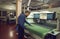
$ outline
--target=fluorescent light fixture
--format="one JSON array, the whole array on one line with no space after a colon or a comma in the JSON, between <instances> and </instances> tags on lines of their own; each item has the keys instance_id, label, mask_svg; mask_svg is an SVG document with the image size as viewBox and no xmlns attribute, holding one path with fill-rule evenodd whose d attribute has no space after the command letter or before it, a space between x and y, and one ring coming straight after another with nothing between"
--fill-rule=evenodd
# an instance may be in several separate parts
<instances>
[{"instance_id":1,"label":"fluorescent light fixture","mask_svg":"<svg viewBox=\"0 0 60 39\"><path fill-rule=\"evenodd\" d=\"M16 6L14 5L4 5L3 9L4 8L5 9L12 10L16 10Z\"/></svg>"}]
</instances>

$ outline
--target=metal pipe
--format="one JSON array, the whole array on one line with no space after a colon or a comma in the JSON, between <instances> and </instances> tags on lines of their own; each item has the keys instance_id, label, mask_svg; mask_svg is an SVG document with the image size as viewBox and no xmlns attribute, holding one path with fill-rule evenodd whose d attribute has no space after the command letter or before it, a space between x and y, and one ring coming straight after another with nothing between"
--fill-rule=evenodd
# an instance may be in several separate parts
<instances>
[{"instance_id":1,"label":"metal pipe","mask_svg":"<svg viewBox=\"0 0 60 39\"><path fill-rule=\"evenodd\" d=\"M27 6L27 10L29 10L29 5L30 7L31 0L29 0Z\"/></svg>"}]
</instances>

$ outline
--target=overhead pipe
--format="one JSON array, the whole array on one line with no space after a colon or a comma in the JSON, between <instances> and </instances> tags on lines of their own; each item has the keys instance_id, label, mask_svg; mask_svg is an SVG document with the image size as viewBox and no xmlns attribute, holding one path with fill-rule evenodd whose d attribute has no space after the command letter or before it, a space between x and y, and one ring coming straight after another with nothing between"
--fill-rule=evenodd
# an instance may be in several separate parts
<instances>
[{"instance_id":1,"label":"overhead pipe","mask_svg":"<svg viewBox=\"0 0 60 39\"><path fill-rule=\"evenodd\" d=\"M27 5L27 9L29 12L29 8L31 1L31 0L29 0Z\"/></svg>"}]
</instances>

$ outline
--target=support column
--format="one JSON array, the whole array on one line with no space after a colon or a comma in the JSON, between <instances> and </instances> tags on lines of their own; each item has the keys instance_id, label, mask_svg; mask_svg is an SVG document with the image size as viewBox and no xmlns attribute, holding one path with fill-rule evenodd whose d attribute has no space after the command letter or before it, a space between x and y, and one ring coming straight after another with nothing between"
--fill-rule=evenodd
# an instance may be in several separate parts
<instances>
[{"instance_id":1,"label":"support column","mask_svg":"<svg viewBox=\"0 0 60 39\"><path fill-rule=\"evenodd\" d=\"M57 16L57 30L60 31L60 13L58 13Z\"/></svg>"},{"instance_id":2,"label":"support column","mask_svg":"<svg viewBox=\"0 0 60 39\"><path fill-rule=\"evenodd\" d=\"M22 10L22 0L16 0L16 25L18 23L17 20L18 20L18 16L21 14Z\"/></svg>"},{"instance_id":3,"label":"support column","mask_svg":"<svg viewBox=\"0 0 60 39\"><path fill-rule=\"evenodd\" d=\"M59 33L56 37L56 39L60 39L60 13L57 13L57 30Z\"/></svg>"},{"instance_id":4,"label":"support column","mask_svg":"<svg viewBox=\"0 0 60 39\"><path fill-rule=\"evenodd\" d=\"M24 14L25 12L25 3L24 5Z\"/></svg>"}]
</instances>

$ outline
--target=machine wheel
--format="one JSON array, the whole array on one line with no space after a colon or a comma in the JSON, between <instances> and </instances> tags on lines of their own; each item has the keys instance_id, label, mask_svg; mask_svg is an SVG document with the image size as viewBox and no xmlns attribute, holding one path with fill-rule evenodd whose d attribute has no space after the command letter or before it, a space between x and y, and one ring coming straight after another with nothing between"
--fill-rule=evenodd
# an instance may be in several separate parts
<instances>
[{"instance_id":1,"label":"machine wheel","mask_svg":"<svg viewBox=\"0 0 60 39\"><path fill-rule=\"evenodd\" d=\"M51 34L47 34L44 38L45 39L56 39L56 36L55 36Z\"/></svg>"}]
</instances>

